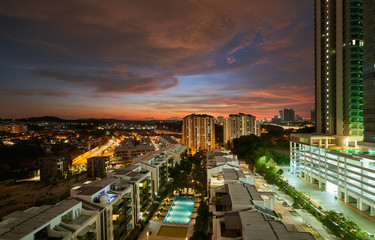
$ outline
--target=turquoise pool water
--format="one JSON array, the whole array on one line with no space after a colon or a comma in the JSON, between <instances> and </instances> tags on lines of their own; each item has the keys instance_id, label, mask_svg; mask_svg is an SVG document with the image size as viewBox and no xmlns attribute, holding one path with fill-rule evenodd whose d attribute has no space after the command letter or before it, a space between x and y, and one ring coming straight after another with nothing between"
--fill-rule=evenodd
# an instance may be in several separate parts
<instances>
[{"instance_id":1,"label":"turquoise pool water","mask_svg":"<svg viewBox=\"0 0 375 240\"><path fill-rule=\"evenodd\" d=\"M173 202L163 222L166 223L170 223L189 224L191 217L194 205L195 199L194 197L187 197L177 196Z\"/></svg>"}]
</instances>

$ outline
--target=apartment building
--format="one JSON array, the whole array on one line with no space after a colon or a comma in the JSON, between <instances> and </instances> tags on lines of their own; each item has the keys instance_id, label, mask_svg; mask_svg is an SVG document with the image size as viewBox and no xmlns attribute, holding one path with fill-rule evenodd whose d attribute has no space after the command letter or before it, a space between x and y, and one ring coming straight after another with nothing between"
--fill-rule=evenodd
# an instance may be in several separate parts
<instances>
[{"instance_id":1,"label":"apartment building","mask_svg":"<svg viewBox=\"0 0 375 240\"><path fill-rule=\"evenodd\" d=\"M0 224L0 239L8 240L19 239L25 240L44 239L58 239L69 240L73 239L86 240L112 240L125 239L147 213L152 201L152 196L164 187L167 181L168 167L173 167L175 162L180 160L181 156L186 150L186 146L179 144L172 144L167 147L153 153L143 155L138 162L127 167L108 170L107 177L101 180L88 181L74 185L70 191L71 197L53 206L34 207L22 212L18 211L6 216Z\"/></svg>"},{"instance_id":2,"label":"apartment building","mask_svg":"<svg viewBox=\"0 0 375 240\"><path fill-rule=\"evenodd\" d=\"M236 239L264 239L271 240L282 239L305 240L311 240L315 239L311 233L290 231L281 221L271 219L265 214L256 210L252 209L251 210L232 212L227 212L222 216L218 217L216 220L216 229L214 230L213 239L223 240Z\"/></svg>"},{"instance_id":3,"label":"apartment building","mask_svg":"<svg viewBox=\"0 0 375 240\"><path fill-rule=\"evenodd\" d=\"M108 239L112 240L123 239L134 227L138 221L134 218L136 205L133 200L134 193L132 185L123 179L110 177L100 181L96 180L77 184L71 189L71 197L80 200L85 206L87 208L97 212L100 220L100 237L97 239Z\"/></svg>"},{"instance_id":4,"label":"apartment building","mask_svg":"<svg viewBox=\"0 0 375 240\"><path fill-rule=\"evenodd\" d=\"M168 158L168 157L164 155L164 150L159 150L161 151L155 151L158 152L154 154L150 153L142 156L136 157L138 158L133 160L138 163L142 168L151 172L151 176L153 188L153 195L158 195L159 190L163 190L165 185L166 185L168 177L168 165L169 159L173 160L172 158Z\"/></svg>"},{"instance_id":5,"label":"apartment building","mask_svg":"<svg viewBox=\"0 0 375 240\"><path fill-rule=\"evenodd\" d=\"M114 177L125 180L128 183L132 185L133 193L133 214L134 222L137 223L141 220L146 211L152 203L152 198L153 186L151 178L151 172L142 168L139 164L134 164L127 167L109 170L107 174L108 177Z\"/></svg>"},{"instance_id":6,"label":"apartment building","mask_svg":"<svg viewBox=\"0 0 375 240\"><path fill-rule=\"evenodd\" d=\"M96 239L100 239L100 229L99 218L96 211L92 211L84 209L81 202L74 199L67 199L55 205L44 205L40 207L33 207L23 211L16 211L4 217L2 222L0 222L0 239L5 240L12 240L19 239L23 240L46 239L57 239L70 240L77 239L81 240Z\"/></svg>"},{"instance_id":7,"label":"apartment building","mask_svg":"<svg viewBox=\"0 0 375 240\"><path fill-rule=\"evenodd\" d=\"M97 177L102 178L106 176L106 174L109 164L109 157L93 157L87 159L87 172L89 177Z\"/></svg>"},{"instance_id":8,"label":"apartment building","mask_svg":"<svg viewBox=\"0 0 375 240\"><path fill-rule=\"evenodd\" d=\"M146 153L150 152L155 151L155 147L152 142L151 139L147 138L142 138L138 144L134 144L133 139L129 138L125 140L119 146L115 148L114 156L118 158L127 159L133 159L133 158Z\"/></svg>"},{"instance_id":9,"label":"apartment building","mask_svg":"<svg viewBox=\"0 0 375 240\"><path fill-rule=\"evenodd\" d=\"M375 212L375 146L372 134L374 127L374 114L373 110L374 102L374 55L373 51L374 41L373 21L374 15L374 1L351 0L347 1L330 1L316 0L315 5L315 53L316 113L316 134L292 134L290 143L291 171L311 183L333 194L347 203L373 216Z\"/></svg>"},{"instance_id":10,"label":"apartment building","mask_svg":"<svg viewBox=\"0 0 375 240\"><path fill-rule=\"evenodd\" d=\"M47 182L52 180L53 179L62 178L63 174L63 172L67 170L68 168L68 163L65 157L57 156L48 156L46 157L41 157L39 160L40 176L40 180L43 182Z\"/></svg>"},{"instance_id":11,"label":"apartment building","mask_svg":"<svg viewBox=\"0 0 375 240\"><path fill-rule=\"evenodd\" d=\"M230 154L215 149L215 151L209 152L208 165L207 170L213 170L208 175L208 189L210 201L209 210L212 215L212 239L223 239L221 240L235 239L315 239L310 233L291 231L292 227L283 224L274 210L275 202L274 196L272 192L259 192L255 186L255 176L239 165L238 160L231 159ZM232 161L223 161L223 156L227 156L227 159Z\"/></svg>"},{"instance_id":12,"label":"apartment building","mask_svg":"<svg viewBox=\"0 0 375 240\"><path fill-rule=\"evenodd\" d=\"M215 125L213 116L208 115L204 114L191 114L183 118L182 137L182 144L187 146L189 152L192 154L200 150L211 150L215 148Z\"/></svg>"},{"instance_id":13,"label":"apartment building","mask_svg":"<svg viewBox=\"0 0 375 240\"><path fill-rule=\"evenodd\" d=\"M260 127L258 123L256 121L256 117L252 115L248 114L238 113L240 114L230 114L229 117L224 119L223 132L223 138L224 144L226 144L233 141L233 139L253 134L259 136L260 136Z\"/></svg>"}]
</instances>

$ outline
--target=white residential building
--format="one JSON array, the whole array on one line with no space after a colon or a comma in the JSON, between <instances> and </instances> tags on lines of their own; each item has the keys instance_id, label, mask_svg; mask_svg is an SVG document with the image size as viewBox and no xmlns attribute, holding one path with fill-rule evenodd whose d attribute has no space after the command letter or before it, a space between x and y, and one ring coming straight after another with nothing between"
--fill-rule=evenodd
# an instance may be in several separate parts
<instances>
[{"instance_id":1,"label":"white residential building","mask_svg":"<svg viewBox=\"0 0 375 240\"><path fill-rule=\"evenodd\" d=\"M291 159L290 168L293 173L297 174L305 180L316 185L318 187L334 194L340 199L369 214L375 217L375 157L370 155L358 154L360 150L357 144L358 140L353 136L346 136L301 134L291 134L290 155Z\"/></svg>"},{"instance_id":2,"label":"white residential building","mask_svg":"<svg viewBox=\"0 0 375 240\"><path fill-rule=\"evenodd\" d=\"M2 222L0 222L0 239L5 240L13 240L18 239L23 240L46 239L58 239L67 240L80 239L84 240L89 239L100 239L100 231L99 216L96 211L85 210L82 206L81 202L74 199L67 199L55 205L44 205L40 207L33 207L23 211L16 211L4 217Z\"/></svg>"},{"instance_id":3,"label":"white residential building","mask_svg":"<svg viewBox=\"0 0 375 240\"><path fill-rule=\"evenodd\" d=\"M120 239L120 237L125 236L133 229L136 222L133 217L135 212L135 205L133 199L134 194L132 185L128 184L125 180L117 178L107 178L100 181L96 180L78 184L71 189L71 196L82 201L86 208L91 208L97 211L100 216L100 239Z\"/></svg>"}]
</instances>

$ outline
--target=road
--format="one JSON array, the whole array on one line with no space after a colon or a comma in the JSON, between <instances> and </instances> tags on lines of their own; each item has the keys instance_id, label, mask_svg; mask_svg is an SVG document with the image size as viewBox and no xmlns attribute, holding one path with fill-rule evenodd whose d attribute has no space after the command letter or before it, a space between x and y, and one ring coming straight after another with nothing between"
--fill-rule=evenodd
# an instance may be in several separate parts
<instances>
[{"instance_id":1,"label":"road","mask_svg":"<svg viewBox=\"0 0 375 240\"><path fill-rule=\"evenodd\" d=\"M308 196L314 202L323 207L323 209L337 211L341 212L347 218L353 221L358 225L359 225L362 230L375 235L375 222L372 220L366 217L359 212L340 201L336 199L334 194L327 192L321 191L308 183L302 179L298 178L295 174L293 174L287 170L289 169L283 167L284 171L283 177L289 182L289 184L293 186L300 191L304 192L306 196Z\"/></svg>"},{"instance_id":2,"label":"road","mask_svg":"<svg viewBox=\"0 0 375 240\"><path fill-rule=\"evenodd\" d=\"M97 147L75 158L72 162L73 166L75 166L88 163L87 162L87 159L93 157L101 155L105 150L109 148L109 147L114 148L115 144L115 141L111 140L109 140L107 144L103 145L104 146Z\"/></svg>"}]
</instances>

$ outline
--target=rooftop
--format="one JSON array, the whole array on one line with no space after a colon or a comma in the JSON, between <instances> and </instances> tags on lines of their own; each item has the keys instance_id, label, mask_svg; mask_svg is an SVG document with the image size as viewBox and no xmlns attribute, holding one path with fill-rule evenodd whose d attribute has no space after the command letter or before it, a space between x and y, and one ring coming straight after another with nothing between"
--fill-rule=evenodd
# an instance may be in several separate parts
<instances>
[{"instance_id":1,"label":"rooftop","mask_svg":"<svg viewBox=\"0 0 375 240\"><path fill-rule=\"evenodd\" d=\"M4 221L0 223L0 239L7 239L11 240L16 239L20 239L35 231L39 228L43 227L47 224L52 220L61 215L73 207L81 203L74 199L69 199L61 202L55 205L44 205L38 208L32 208L23 212L18 211L8 215L4 217Z\"/></svg>"},{"instance_id":2,"label":"rooftop","mask_svg":"<svg viewBox=\"0 0 375 240\"><path fill-rule=\"evenodd\" d=\"M238 171L234 169L223 169L223 173L225 181L226 180L239 180L241 178L246 178L245 174L241 171Z\"/></svg>"}]
</instances>

